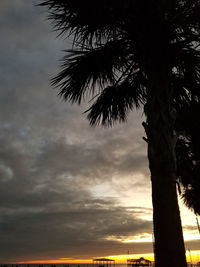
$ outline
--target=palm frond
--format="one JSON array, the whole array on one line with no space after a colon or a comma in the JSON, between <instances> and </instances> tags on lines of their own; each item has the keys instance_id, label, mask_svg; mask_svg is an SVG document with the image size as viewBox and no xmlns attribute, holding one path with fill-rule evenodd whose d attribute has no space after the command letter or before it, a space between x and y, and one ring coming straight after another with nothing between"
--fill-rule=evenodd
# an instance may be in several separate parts
<instances>
[{"instance_id":1,"label":"palm frond","mask_svg":"<svg viewBox=\"0 0 200 267\"><path fill-rule=\"evenodd\" d=\"M176 145L177 165L177 177L179 177L179 181L183 188L183 192L181 195L185 204L197 214L200 214L200 203L199 199L200 189L200 142L199 138L200 134L200 120L199 116L200 112L200 103L194 100L189 103L182 106L178 113L179 116L176 125L176 130L181 134Z\"/></svg>"},{"instance_id":2,"label":"palm frond","mask_svg":"<svg viewBox=\"0 0 200 267\"><path fill-rule=\"evenodd\" d=\"M49 9L49 19L53 21L56 29L62 33L60 34L66 33L73 34L75 39L80 41L83 43L92 43L93 40L100 42L103 38L111 36L116 32L117 25L120 24L120 20L122 11L125 6L122 0L118 1L110 0L104 0L97 2L90 0L80 1L82 0L48 0L46 1L42 1L40 5L43 6L47 6Z\"/></svg>"},{"instance_id":3,"label":"palm frond","mask_svg":"<svg viewBox=\"0 0 200 267\"><path fill-rule=\"evenodd\" d=\"M194 79L194 81L199 82L200 76L200 51L197 50L193 48L187 47L189 48L185 48L181 51L180 52L178 58L177 67L180 73L184 75L186 80L190 81L191 83Z\"/></svg>"},{"instance_id":4,"label":"palm frond","mask_svg":"<svg viewBox=\"0 0 200 267\"><path fill-rule=\"evenodd\" d=\"M85 50L67 50L68 55L64 57L62 66L63 70L52 80L52 84L60 88L61 89L60 94L65 100L67 100L80 103L84 96L86 92L93 95L96 89L100 90L104 87L115 83L117 76L116 76L119 71L127 67L126 50L125 51L124 41L116 41L108 42L107 44Z\"/></svg>"},{"instance_id":5,"label":"palm frond","mask_svg":"<svg viewBox=\"0 0 200 267\"><path fill-rule=\"evenodd\" d=\"M194 187L193 187L185 189L183 194L182 197L183 200L185 205L190 209L197 215L200 215L200 197L199 199L200 193L200 187L198 186Z\"/></svg>"},{"instance_id":6,"label":"palm frond","mask_svg":"<svg viewBox=\"0 0 200 267\"><path fill-rule=\"evenodd\" d=\"M181 28L184 31L191 29L199 28L199 23L200 1L198 0L189 0L191 1L185 0L178 0L176 1L172 1L173 3L173 5L171 9L170 10L169 14L171 18L171 22L173 26L180 31Z\"/></svg>"},{"instance_id":7,"label":"palm frond","mask_svg":"<svg viewBox=\"0 0 200 267\"><path fill-rule=\"evenodd\" d=\"M200 197L199 199L200 191L200 154L199 156L200 143L192 140L190 136L185 135L183 139L179 139L176 146L177 164L177 173L178 181L183 189L181 193L181 197L185 205L195 213L200 215ZM198 153L195 152L198 151ZM195 145L195 150L194 148Z\"/></svg>"},{"instance_id":8,"label":"palm frond","mask_svg":"<svg viewBox=\"0 0 200 267\"><path fill-rule=\"evenodd\" d=\"M189 106L187 105L193 101L200 102L200 89L199 91L200 83L200 52L186 45L186 47L185 48L181 48L176 59L175 67L173 72L172 74L171 85L173 89L174 95L174 100L177 111L179 112L185 108L184 105Z\"/></svg>"},{"instance_id":9,"label":"palm frond","mask_svg":"<svg viewBox=\"0 0 200 267\"><path fill-rule=\"evenodd\" d=\"M112 126L116 122L125 122L127 117L128 112L134 108L134 107L138 108L141 104L145 102L146 84L146 80L142 72L138 71L138 72L134 74L134 79L126 79L119 84L118 84L105 88L94 104L87 110L88 114L87 118L89 119L90 125L94 126L95 125L100 124L104 126Z\"/></svg>"}]
</instances>

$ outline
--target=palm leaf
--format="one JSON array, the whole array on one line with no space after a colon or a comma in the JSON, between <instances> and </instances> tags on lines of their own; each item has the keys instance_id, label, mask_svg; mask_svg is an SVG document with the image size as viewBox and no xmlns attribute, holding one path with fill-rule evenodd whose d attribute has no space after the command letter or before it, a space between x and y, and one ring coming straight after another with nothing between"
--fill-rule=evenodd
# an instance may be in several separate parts
<instances>
[{"instance_id":1,"label":"palm leaf","mask_svg":"<svg viewBox=\"0 0 200 267\"><path fill-rule=\"evenodd\" d=\"M80 41L83 43L87 42L92 43L93 38L99 43L103 37L113 36L116 31L117 26L120 22L123 12L129 2L130 6L130 0L126 0L127 4L125 5L123 0L116 1L112 0L104 0L95 2L91 0L82 1L80 0L48 0L46 1L42 1L41 6L47 6L49 9L49 19L53 20L56 28L58 30L62 33L66 33L67 32L74 35L75 39Z\"/></svg>"},{"instance_id":2,"label":"palm leaf","mask_svg":"<svg viewBox=\"0 0 200 267\"><path fill-rule=\"evenodd\" d=\"M126 48L123 41L119 41L108 42L107 44L98 46L96 48L92 48L85 50L67 50L68 55L64 57L62 66L63 70L52 80L52 84L60 88L61 90L60 95L66 100L80 103L84 96L87 90L87 94L94 94L95 90L99 90L104 87L115 83L119 74L124 68L128 68L128 61L126 58Z\"/></svg>"},{"instance_id":3,"label":"palm leaf","mask_svg":"<svg viewBox=\"0 0 200 267\"><path fill-rule=\"evenodd\" d=\"M146 80L142 72L138 70L138 72L134 74L134 79L125 79L122 83L118 84L105 88L101 94L96 101L87 112L89 112L87 117L92 125L100 124L104 126L112 126L115 121L123 122L126 121L128 111L132 110L134 107L138 108L141 104L145 102L146 86Z\"/></svg>"},{"instance_id":4,"label":"palm leaf","mask_svg":"<svg viewBox=\"0 0 200 267\"><path fill-rule=\"evenodd\" d=\"M178 141L176 146L177 164L177 174L179 182L183 186L183 191L181 195L185 204L196 213L200 215L200 202L199 198L200 188L200 142L199 138L200 134L200 121L199 117L200 111L200 105L198 101L194 102L194 101L184 105L179 112L179 116L178 123L176 126L177 131L181 134Z\"/></svg>"},{"instance_id":5,"label":"palm leaf","mask_svg":"<svg viewBox=\"0 0 200 267\"><path fill-rule=\"evenodd\" d=\"M192 187L192 186L190 187L185 189L183 194L182 197L185 205L190 209L197 215L200 215L200 187L198 183L196 186ZM199 174L200 176L200 173Z\"/></svg>"}]
</instances>

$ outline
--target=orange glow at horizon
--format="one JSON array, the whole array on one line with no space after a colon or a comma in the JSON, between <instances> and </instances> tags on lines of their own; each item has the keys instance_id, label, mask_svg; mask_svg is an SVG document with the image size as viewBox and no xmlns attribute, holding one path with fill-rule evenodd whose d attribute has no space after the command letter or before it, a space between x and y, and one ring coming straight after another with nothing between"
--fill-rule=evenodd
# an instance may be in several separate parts
<instances>
[{"instance_id":1,"label":"orange glow at horizon","mask_svg":"<svg viewBox=\"0 0 200 267\"><path fill-rule=\"evenodd\" d=\"M91 259L82 259L64 258L58 258L60 259L42 260L35 260L14 262L11 264L90 264L94 261ZM116 255L106 256L102 256L103 258L107 258L115 260L116 264L126 264L127 260L127 259L144 257L145 258L151 261L154 261L154 257L153 253L145 253L141 254L133 254L125 255L127 254ZM191 262L191 258L192 260L192 262L195 263L200 262L200 250L191 250L189 254L189 252L190 251L186 250L186 254L187 262ZM99 258L101 257L96 257Z\"/></svg>"},{"instance_id":2,"label":"orange glow at horizon","mask_svg":"<svg viewBox=\"0 0 200 267\"><path fill-rule=\"evenodd\" d=\"M58 258L60 259L43 260L30 260L24 261L14 262L14 264L66 264L64 263L69 264L87 264L92 263L92 260L90 259L80 259L64 258Z\"/></svg>"}]
</instances>

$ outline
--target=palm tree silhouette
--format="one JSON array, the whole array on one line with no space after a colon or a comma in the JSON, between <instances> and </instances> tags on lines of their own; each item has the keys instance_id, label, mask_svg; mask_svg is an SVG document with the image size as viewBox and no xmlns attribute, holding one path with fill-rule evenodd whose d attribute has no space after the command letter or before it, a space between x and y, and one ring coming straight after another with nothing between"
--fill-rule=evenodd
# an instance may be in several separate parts
<instances>
[{"instance_id":1,"label":"palm tree silhouette","mask_svg":"<svg viewBox=\"0 0 200 267\"><path fill-rule=\"evenodd\" d=\"M177 172L175 148L179 132L175 126L179 109L193 100L199 103L199 24L200 0L103 0L99 1L85 0L46 0L40 4L49 8L49 18L54 21L56 29L63 35L67 34L72 36L74 41L72 50L68 50L63 60L62 71L52 80L52 84L60 88L60 95L67 101L80 103L86 96L90 98L91 107L86 111L91 125L111 126L116 122L125 122L129 111L135 108L143 107L146 120L143 124L147 138L149 166L151 174L154 230L155 242L155 267L186 267L185 251L179 209L177 200L176 183Z\"/></svg>"}]
</instances>

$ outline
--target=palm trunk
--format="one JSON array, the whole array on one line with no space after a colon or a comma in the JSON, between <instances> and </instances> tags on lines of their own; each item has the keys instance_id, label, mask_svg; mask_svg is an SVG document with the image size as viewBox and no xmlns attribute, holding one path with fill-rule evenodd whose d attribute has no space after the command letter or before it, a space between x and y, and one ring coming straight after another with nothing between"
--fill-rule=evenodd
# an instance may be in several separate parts
<instances>
[{"instance_id":1,"label":"palm trunk","mask_svg":"<svg viewBox=\"0 0 200 267\"><path fill-rule=\"evenodd\" d=\"M146 131L148 139L148 152L149 164L151 175L152 187L153 219L155 243L155 267L187 267L185 253L182 229L180 215L177 198L176 183L176 163L175 150L174 121L172 113L171 103L172 99L168 84L169 84L169 75L162 75L161 70L157 68L156 75L150 76L151 83L145 112L147 117Z\"/></svg>"}]
</instances>

